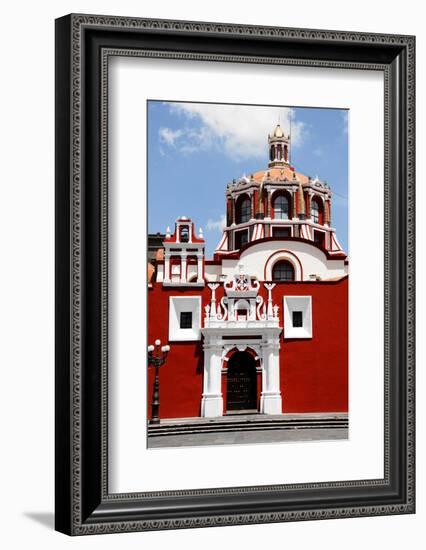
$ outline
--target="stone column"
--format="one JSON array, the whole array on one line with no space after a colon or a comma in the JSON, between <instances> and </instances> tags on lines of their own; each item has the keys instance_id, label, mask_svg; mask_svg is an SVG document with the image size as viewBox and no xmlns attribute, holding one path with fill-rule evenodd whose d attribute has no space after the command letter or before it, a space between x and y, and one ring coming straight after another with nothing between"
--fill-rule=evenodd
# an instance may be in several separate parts
<instances>
[{"instance_id":1,"label":"stone column","mask_svg":"<svg viewBox=\"0 0 426 550\"><path fill-rule=\"evenodd\" d=\"M269 220L271 216L271 191L268 190L267 193L267 211L266 216Z\"/></svg>"},{"instance_id":2,"label":"stone column","mask_svg":"<svg viewBox=\"0 0 426 550\"><path fill-rule=\"evenodd\" d=\"M197 283L202 283L204 282L203 273L203 255L202 253L198 253L197 256Z\"/></svg>"},{"instance_id":3,"label":"stone column","mask_svg":"<svg viewBox=\"0 0 426 550\"><path fill-rule=\"evenodd\" d=\"M169 283L171 282L170 277L170 253L166 252L165 251L164 263L164 267L163 282Z\"/></svg>"},{"instance_id":4,"label":"stone column","mask_svg":"<svg viewBox=\"0 0 426 550\"><path fill-rule=\"evenodd\" d=\"M296 189L292 189L291 199L292 219L294 219L297 217L296 212L297 209L296 204Z\"/></svg>"},{"instance_id":5,"label":"stone column","mask_svg":"<svg viewBox=\"0 0 426 550\"><path fill-rule=\"evenodd\" d=\"M260 412L264 414L282 414L282 401L280 389L280 377L279 354L279 337L280 329L278 329L275 336L268 337L266 342L262 343L261 349L263 360L262 383L262 388L260 404Z\"/></svg>"},{"instance_id":6,"label":"stone column","mask_svg":"<svg viewBox=\"0 0 426 550\"><path fill-rule=\"evenodd\" d=\"M185 252L186 253L181 253L181 273L180 282L182 283L186 283L187 281L187 253Z\"/></svg>"},{"instance_id":7,"label":"stone column","mask_svg":"<svg viewBox=\"0 0 426 550\"><path fill-rule=\"evenodd\" d=\"M325 201L325 210L324 214L325 220L325 225L330 226L331 224L331 207L330 200L328 199L326 200Z\"/></svg>"},{"instance_id":8,"label":"stone column","mask_svg":"<svg viewBox=\"0 0 426 550\"><path fill-rule=\"evenodd\" d=\"M313 192L309 190L307 194L307 201L306 206L307 216L310 220L312 217L311 208Z\"/></svg>"},{"instance_id":9,"label":"stone column","mask_svg":"<svg viewBox=\"0 0 426 550\"><path fill-rule=\"evenodd\" d=\"M208 336L204 335L205 339L204 350L204 366L203 393L201 403L201 417L218 417L223 416L223 399L221 387L222 346L215 342L209 342Z\"/></svg>"}]
</instances>

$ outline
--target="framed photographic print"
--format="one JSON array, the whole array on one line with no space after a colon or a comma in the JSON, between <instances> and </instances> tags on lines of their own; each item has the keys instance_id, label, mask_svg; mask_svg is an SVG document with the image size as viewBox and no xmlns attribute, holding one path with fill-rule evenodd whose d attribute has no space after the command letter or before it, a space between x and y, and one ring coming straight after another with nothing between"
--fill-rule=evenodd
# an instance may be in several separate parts
<instances>
[{"instance_id":1,"label":"framed photographic print","mask_svg":"<svg viewBox=\"0 0 426 550\"><path fill-rule=\"evenodd\" d=\"M252 105L159 101L147 100L148 172L148 336L153 379L148 382L148 448L348 438L348 256L338 239L347 244L348 197L348 113L347 109L278 107ZM298 162L316 171L321 166L337 184L333 191L327 181L297 171ZM223 185L227 172L236 175L244 164L247 170ZM154 345L154 341L167 342L164 352ZM266 164L258 171L259 160ZM331 209L336 223L331 224Z\"/></svg>"},{"instance_id":2,"label":"framed photographic print","mask_svg":"<svg viewBox=\"0 0 426 550\"><path fill-rule=\"evenodd\" d=\"M56 21L56 529L72 535L409 513L414 513L414 37L71 14Z\"/></svg>"}]
</instances>

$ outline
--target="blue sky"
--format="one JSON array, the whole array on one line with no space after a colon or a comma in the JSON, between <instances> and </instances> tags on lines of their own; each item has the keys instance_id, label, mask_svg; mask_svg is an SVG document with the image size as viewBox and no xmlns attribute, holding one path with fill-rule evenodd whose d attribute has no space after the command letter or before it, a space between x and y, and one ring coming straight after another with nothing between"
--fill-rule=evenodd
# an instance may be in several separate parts
<instances>
[{"instance_id":1,"label":"blue sky","mask_svg":"<svg viewBox=\"0 0 426 550\"><path fill-rule=\"evenodd\" d=\"M279 121L285 132L291 131L291 163L299 172L312 177L318 177L329 184L334 192L332 204L332 224L336 229L338 238L344 250L348 251L348 111L340 109L259 106L148 101L148 229L150 233L165 232L167 225L173 230L175 219L183 215L191 217L195 223L197 232L202 227L206 241L206 253L210 258L220 238L225 211L225 191L227 183L240 176L267 168L268 158L267 138Z\"/></svg>"}]
</instances>

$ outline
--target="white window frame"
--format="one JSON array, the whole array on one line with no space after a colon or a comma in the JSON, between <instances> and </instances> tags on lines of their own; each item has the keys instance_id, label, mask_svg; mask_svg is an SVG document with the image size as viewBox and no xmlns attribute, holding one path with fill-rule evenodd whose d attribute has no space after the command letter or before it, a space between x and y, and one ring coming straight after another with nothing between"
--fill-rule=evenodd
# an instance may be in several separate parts
<instances>
[{"instance_id":1,"label":"white window frame","mask_svg":"<svg viewBox=\"0 0 426 550\"><path fill-rule=\"evenodd\" d=\"M313 337L312 322L312 296L283 296L284 316L284 338L308 339ZM293 311L302 311L303 315L303 327L293 327Z\"/></svg>"},{"instance_id":2,"label":"white window frame","mask_svg":"<svg viewBox=\"0 0 426 550\"><path fill-rule=\"evenodd\" d=\"M201 339L201 296L169 296L169 341L197 341ZM192 329L180 329L180 312L192 312Z\"/></svg>"},{"instance_id":3,"label":"white window frame","mask_svg":"<svg viewBox=\"0 0 426 550\"><path fill-rule=\"evenodd\" d=\"M273 199L272 204L274 211L274 219L285 220L291 219L290 218L290 201L287 195L282 194L280 193L274 198ZM275 204L281 198L285 200L287 205L287 211L283 210L280 208L276 208ZM278 217L277 212L281 213Z\"/></svg>"},{"instance_id":4,"label":"white window frame","mask_svg":"<svg viewBox=\"0 0 426 550\"><path fill-rule=\"evenodd\" d=\"M311 200L311 219L312 219L314 223L319 223L320 213L320 206L318 200L312 199ZM315 209L314 207L315 204Z\"/></svg>"}]
</instances>

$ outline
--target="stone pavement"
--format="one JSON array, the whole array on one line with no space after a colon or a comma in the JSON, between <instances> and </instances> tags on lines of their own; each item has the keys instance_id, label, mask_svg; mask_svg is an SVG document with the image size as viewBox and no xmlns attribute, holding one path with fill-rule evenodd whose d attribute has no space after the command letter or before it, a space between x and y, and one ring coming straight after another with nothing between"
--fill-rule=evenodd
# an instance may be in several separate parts
<instances>
[{"instance_id":1,"label":"stone pavement","mask_svg":"<svg viewBox=\"0 0 426 550\"><path fill-rule=\"evenodd\" d=\"M251 414L228 415L218 418L187 418L162 420L160 425L148 427L148 448L160 448L171 447L265 443L348 439L348 418L346 414L337 413L291 414L273 415Z\"/></svg>"},{"instance_id":2,"label":"stone pavement","mask_svg":"<svg viewBox=\"0 0 426 550\"><path fill-rule=\"evenodd\" d=\"M348 439L348 428L339 428L337 429L318 429L275 431L235 432L203 434L171 435L159 438L152 437L148 439L148 448L182 447L187 446L191 446L195 447L209 445L251 444L256 443L293 442L323 440L337 440Z\"/></svg>"}]
</instances>

